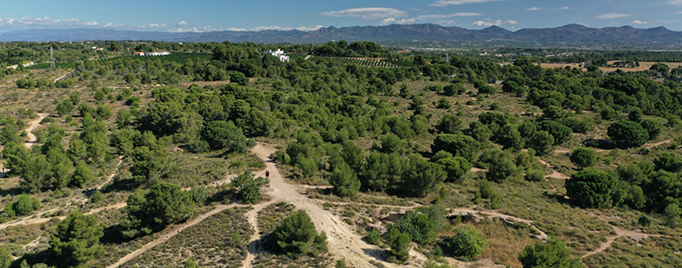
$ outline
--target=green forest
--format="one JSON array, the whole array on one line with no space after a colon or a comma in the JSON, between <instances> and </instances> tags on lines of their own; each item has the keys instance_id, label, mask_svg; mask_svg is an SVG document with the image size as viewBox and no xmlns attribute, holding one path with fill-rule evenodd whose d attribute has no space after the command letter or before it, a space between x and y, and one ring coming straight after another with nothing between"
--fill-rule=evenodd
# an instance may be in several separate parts
<instances>
[{"instance_id":1,"label":"green forest","mask_svg":"<svg viewBox=\"0 0 682 268\"><path fill-rule=\"evenodd\" d=\"M190 43L94 41L90 43L11 43L0 52L0 139L2 172L0 187L0 267L380 267L461 267L465 264L498 267L678 267L682 259L682 83L676 80L682 69L668 65L682 58L680 53L579 52L561 62L590 62L585 67L544 68L542 57L518 56L497 60L491 57L391 50L372 42L332 42L314 45L270 45L251 43ZM648 71L606 71L601 68L612 60L657 62ZM289 63L262 53L280 48L293 57ZM132 56L136 52L167 51L172 55L152 57ZM31 67L5 68L28 61L39 63ZM50 68L50 46L54 51L57 68Z\"/></svg>"}]
</instances>

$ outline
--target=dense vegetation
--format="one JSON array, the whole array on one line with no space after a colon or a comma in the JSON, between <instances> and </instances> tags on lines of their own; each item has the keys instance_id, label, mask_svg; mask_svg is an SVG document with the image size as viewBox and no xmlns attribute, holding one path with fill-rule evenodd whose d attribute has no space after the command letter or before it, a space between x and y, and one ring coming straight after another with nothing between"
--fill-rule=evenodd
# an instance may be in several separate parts
<instances>
[{"instance_id":1,"label":"dense vegetation","mask_svg":"<svg viewBox=\"0 0 682 268\"><path fill-rule=\"evenodd\" d=\"M445 209L474 202L484 209L514 210L504 203L529 193L509 193L553 185L554 193L545 193L542 200L562 209L587 208L613 208L656 220L656 232L675 232L665 228L680 225L682 214L682 164L676 132L682 128L682 84L670 81L657 83L645 74L564 68L543 69L529 58L517 57L512 65L501 65L483 58L453 57L448 63L438 56L418 53L410 57L392 52L371 42L338 42L309 46L283 46L288 51L340 57L379 57L411 62L398 68L374 68L324 57L298 58L286 64L261 53L275 47L252 43L234 44L101 43L110 50L95 60L80 55L77 48L67 45L62 56L77 66L67 78L56 82L31 75L15 80L16 89L35 91L66 90L64 94L55 94L38 145L28 149L21 134L27 123L14 115L31 114L26 111L0 117L4 164L23 194L3 208L3 221L32 214L43 206L37 196L90 189L119 155L125 161L123 178L113 179L117 189L100 190L128 201L124 214L104 237L93 225L94 218L73 213L60 224L50 242L53 261L77 265L101 255L97 241L127 243L184 222L216 202L228 202L232 195L249 204L258 203L267 180L246 171L210 195L193 184L194 177L183 174L182 154L227 162L247 154L257 140L277 141L281 148L272 157L297 182L332 185L331 193L323 196L347 201L360 197L401 198L435 205L408 211L380 232L369 230L368 241L377 244L385 243L392 262L408 262L413 241L421 250L471 261L481 257L492 244L474 225L452 226ZM327 251L325 234L318 233L306 212L298 211L285 218L273 234L282 254L293 258ZM567 247L562 240L532 243L517 259L527 267L553 264L575 267L570 250L586 252L585 241L572 240ZM44 51L28 53L29 44L19 44L0 60L8 64L27 59L44 60ZM561 165L570 178L556 187L540 159ZM188 52L171 58L138 58L125 53L140 51L168 50ZM86 225L87 237L63 231L73 225ZM571 239L570 234L545 221L549 233ZM224 175L214 170L194 173L216 181ZM646 146L666 137L666 147ZM30 73L19 68L0 76ZM92 249L68 248L72 244L87 244ZM571 157L554 152L568 146ZM233 161L229 168L246 165ZM486 174L472 172L473 166Z\"/></svg>"}]
</instances>

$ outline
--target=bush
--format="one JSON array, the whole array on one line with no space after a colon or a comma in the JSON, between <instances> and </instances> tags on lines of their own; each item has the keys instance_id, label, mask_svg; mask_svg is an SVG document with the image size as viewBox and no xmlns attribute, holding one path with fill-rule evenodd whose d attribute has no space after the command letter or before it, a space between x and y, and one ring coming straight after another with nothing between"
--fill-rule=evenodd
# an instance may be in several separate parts
<instances>
[{"instance_id":1,"label":"bush","mask_svg":"<svg viewBox=\"0 0 682 268\"><path fill-rule=\"evenodd\" d=\"M597 158L597 154L595 150L586 148L578 148L571 153L570 158L571 162L578 166L582 168L584 168L592 166L596 163Z\"/></svg>"},{"instance_id":2,"label":"bush","mask_svg":"<svg viewBox=\"0 0 682 268\"><path fill-rule=\"evenodd\" d=\"M612 124L608 127L607 132L608 136L614 141L616 145L622 148L638 147L646 143L649 138L648 132L638 123L632 121L626 120L622 120L616 122Z\"/></svg>"},{"instance_id":3,"label":"bush","mask_svg":"<svg viewBox=\"0 0 682 268\"><path fill-rule=\"evenodd\" d=\"M536 170L529 170L527 172L526 171L525 180L529 181L538 182L544 180L545 176L544 172Z\"/></svg>"},{"instance_id":4,"label":"bush","mask_svg":"<svg viewBox=\"0 0 682 268\"><path fill-rule=\"evenodd\" d=\"M399 187L402 194L412 197L424 197L444 181L447 176L447 174L440 165L426 161L419 155L411 155L408 164L406 171L402 175L402 183L400 183Z\"/></svg>"},{"instance_id":5,"label":"bush","mask_svg":"<svg viewBox=\"0 0 682 268\"><path fill-rule=\"evenodd\" d=\"M260 201L261 197L261 192L260 187L269 183L269 181L261 176L256 178L254 174L250 172L245 172L234 178L231 182L231 186L235 188L238 198L244 202L254 204Z\"/></svg>"},{"instance_id":6,"label":"bush","mask_svg":"<svg viewBox=\"0 0 682 268\"><path fill-rule=\"evenodd\" d=\"M315 229L315 227L307 213L303 210L299 210L292 213L281 221L282 222L273 233L276 243L282 252L291 257L296 258L303 255L316 255L320 252L327 252L327 245L326 236L324 233L318 234Z\"/></svg>"},{"instance_id":7,"label":"bush","mask_svg":"<svg viewBox=\"0 0 682 268\"><path fill-rule=\"evenodd\" d=\"M410 234L402 233L397 227L391 227L386 235L386 239L387 243L390 248L390 252L392 256L396 261L394 262L402 263L406 261L409 257L409 252L411 247L411 243Z\"/></svg>"},{"instance_id":8,"label":"bush","mask_svg":"<svg viewBox=\"0 0 682 268\"><path fill-rule=\"evenodd\" d=\"M618 204L613 204L613 199L612 198L619 188L617 179L613 177L608 173L601 171L589 169L581 171L572 175L570 179L566 181L566 186L567 194L570 198L571 202L581 207L588 208L599 208L610 207Z\"/></svg>"},{"instance_id":9,"label":"bush","mask_svg":"<svg viewBox=\"0 0 682 268\"><path fill-rule=\"evenodd\" d=\"M443 150L451 153L455 156L460 156L465 158L470 161L474 159L481 147L478 141L471 137L466 135L460 134L439 134L434 141L433 145L431 146L432 152L437 152Z\"/></svg>"},{"instance_id":10,"label":"bush","mask_svg":"<svg viewBox=\"0 0 682 268\"><path fill-rule=\"evenodd\" d=\"M453 134L459 132L460 129L462 124L462 121L458 116L454 115L445 115L436 126L437 130L443 133Z\"/></svg>"},{"instance_id":11,"label":"bush","mask_svg":"<svg viewBox=\"0 0 682 268\"><path fill-rule=\"evenodd\" d=\"M544 155L551 154L554 150L554 138L549 132L545 131L538 131L531 137L527 143L527 147L534 149L538 155Z\"/></svg>"},{"instance_id":12,"label":"bush","mask_svg":"<svg viewBox=\"0 0 682 268\"><path fill-rule=\"evenodd\" d=\"M666 152L658 155L653 161L654 164L657 170L661 169L670 172L678 172L682 171L682 157L675 153L670 152Z\"/></svg>"},{"instance_id":13,"label":"bush","mask_svg":"<svg viewBox=\"0 0 682 268\"><path fill-rule=\"evenodd\" d=\"M518 169L516 165L512 159L508 156L504 155L494 162L492 162L488 172L486 174L486 178L493 181L498 182L505 180L516 173Z\"/></svg>"},{"instance_id":14,"label":"bush","mask_svg":"<svg viewBox=\"0 0 682 268\"><path fill-rule=\"evenodd\" d=\"M488 246L485 236L477 231L476 229L468 225L458 227L455 231L455 235L450 240L447 247L450 255L457 257L461 257L468 260L475 259L479 255L483 253Z\"/></svg>"},{"instance_id":15,"label":"bush","mask_svg":"<svg viewBox=\"0 0 682 268\"><path fill-rule=\"evenodd\" d=\"M333 188L333 192L337 195L343 197L351 197L355 195L360 189L361 183L357 176L350 166L344 162L336 167L334 169L330 176L329 181Z\"/></svg>"},{"instance_id":16,"label":"bush","mask_svg":"<svg viewBox=\"0 0 682 268\"><path fill-rule=\"evenodd\" d=\"M368 234L365 239L370 244L376 245L380 245L381 243L381 234L375 229L373 229L369 231Z\"/></svg>"},{"instance_id":17,"label":"bush","mask_svg":"<svg viewBox=\"0 0 682 268\"><path fill-rule=\"evenodd\" d=\"M17 201L12 204L8 205L12 207L12 211L18 216L24 216L29 215L35 211L38 207L41 202L37 199L31 199L26 193L19 195Z\"/></svg>"},{"instance_id":18,"label":"bush","mask_svg":"<svg viewBox=\"0 0 682 268\"><path fill-rule=\"evenodd\" d=\"M150 233L163 228L168 225L183 222L190 218L193 214L195 205L192 200L192 198L177 185L165 183L156 183L151 186L148 192L137 190L128 198L127 203L128 214L126 219L121 224L127 230L123 231L124 236L131 238Z\"/></svg>"},{"instance_id":19,"label":"bush","mask_svg":"<svg viewBox=\"0 0 682 268\"><path fill-rule=\"evenodd\" d=\"M228 149L229 152L236 152L241 153L246 152L247 149L254 146L253 142L247 139L240 128L234 125L232 121L227 122L225 121L211 121L202 129L201 134L202 138L209 143L210 147L214 149Z\"/></svg>"},{"instance_id":20,"label":"bush","mask_svg":"<svg viewBox=\"0 0 682 268\"><path fill-rule=\"evenodd\" d=\"M51 252L55 258L56 262L62 264L76 265L92 258L103 250L99 240L103 235L103 227L97 224L95 216L89 215L85 215L80 212L76 212L71 214L57 226L56 233L50 237L49 243Z\"/></svg>"},{"instance_id":21,"label":"bush","mask_svg":"<svg viewBox=\"0 0 682 268\"><path fill-rule=\"evenodd\" d=\"M437 160L436 163L442 166L447 173L447 181L454 182L460 182L464 180L469 173L473 165L463 157L448 157L442 158Z\"/></svg>"},{"instance_id":22,"label":"bush","mask_svg":"<svg viewBox=\"0 0 682 268\"><path fill-rule=\"evenodd\" d=\"M546 267L561 268L582 268L583 266L580 260L581 259L573 258L570 250L561 239L551 238L546 241L539 241L527 246L519 255L518 260L522 263L524 268L542 268Z\"/></svg>"}]
</instances>

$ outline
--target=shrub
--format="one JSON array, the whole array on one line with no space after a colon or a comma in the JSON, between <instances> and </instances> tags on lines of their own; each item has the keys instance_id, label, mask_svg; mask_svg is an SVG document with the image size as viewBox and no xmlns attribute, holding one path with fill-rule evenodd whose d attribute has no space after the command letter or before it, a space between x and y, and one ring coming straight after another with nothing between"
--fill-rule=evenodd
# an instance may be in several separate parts
<instances>
[{"instance_id":1,"label":"shrub","mask_svg":"<svg viewBox=\"0 0 682 268\"><path fill-rule=\"evenodd\" d=\"M527 246L520 254L518 258L523 265L524 268L540 268L544 267L563 268L579 268L584 267L579 259L573 258L570 250L561 239L551 238L546 241L539 241Z\"/></svg>"},{"instance_id":2,"label":"shrub","mask_svg":"<svg viewBox=\"0 0 682 268\"><path fill-rule=\"evenodd\" d=\"M483 253L488 246L485 236L477 231L476 229L468 225L459 226L455 231L455 235L450 240L447 247L450 255L457 257L461 257L465 259L470 260Z\"/></svg>"},{"instance_id":3,"label":"shrub","mask_svg":"<svg viewBox=\"0 0 682 268\"><path fill-rule=\"evenodd\" d=\"M608 136L614 141L616 145L623 148L636 147L643 145L649 139L649 135L647 131L638 123L632 121L626 120L623 120L615 122L608 127L607 132Z\"/></svg>"},{"instance_id":4,"label":"shrub","mask_svg":"<svg viewBox=\"0 0 682 268\"><path fill-rule=\"evenodd\" d=\"M262 177L258 177L256 178L254 174L250 172L245 172L234 178L231 182L231 186L235 188L238 198L244 202L252 204L259 202L261 197L261 192L260 187L268 184L268 180Z\"/></svg>"},{"instance_id":5,"label":"shrub","mask_svg":"<svg viewBox=\"0 0 682 268\"><path fill-rule=\"evenodd\" d=\"M327 245L326 236L324 233L318 234L315 229L315 227L307 213L303 210L299 210L292 213L281 221L282 222L273 233L276 243L282 252L291 257L295 258L304 255L316 255L320 252L327 252Z\"/></svg>"},{"instance_id":6,"label":"shrub","mask_svg":"<svg viewBox=\"0 0 682 268\"><path fill-rule=\"evenodd\" d=\"M566 186L567 194L573 203L581 207L597 208L610 207L613 205L612 200L613 195L618 191L618 181L608 173L601 171L589 169L581 171L572 175L570 179L566 181Z\"/></svg>"},{"instance_id":7,"label":"shrub","mask_svg":"<svg viewBox=\"0 0 682 268\"><path fill-rule=\"evenodd\" d=\"M597 158L597 154L595 150L586 148L578 148L571 153L570 158L571 162L578 166L582 168L584 168L592 166L596 163Z\"/></svg>"},{"instance_id":8,"label":"shrub","mask_svg":"<svg viewBox=\"0 0 682 268\"><path fill-rule=\"evenodd\" d=\"M330 176L329 181L333 188L333 192L337 195L343 197L350 197L355 195L359 190L361 185L360 181L355 173L347 163L343 163L334 168L334 169Z\"/></svg>"},{"instance_id":9,"label":"shrub","mask_svg":"<svg viewBox=\"0 0 682 268\"><path fill-rule=\"evenodd\" d=\"M74 265L87 261L103 250L99 240L103 235L103 227L97 224L95 216L89 215L85 215L79 212L76 212L71 214L57 226L56 233L50 237L49 243L50 247L50 251L53 255L57 263Z\"/></svg>"},{"instance_id":10,"label":"shrub","mask_svg":"<svg viewBox=\"0 0 682 268\"><path fill-rule=\"evenodd\" d=\"M411 247L411 243L410 234L402 233L397 227L391 227L386 235L386 239L387 243L390 248L391 255L395 258L396 262L402 263L406 261L409 257L409 252Z\"/></svg>"}]
</instances>

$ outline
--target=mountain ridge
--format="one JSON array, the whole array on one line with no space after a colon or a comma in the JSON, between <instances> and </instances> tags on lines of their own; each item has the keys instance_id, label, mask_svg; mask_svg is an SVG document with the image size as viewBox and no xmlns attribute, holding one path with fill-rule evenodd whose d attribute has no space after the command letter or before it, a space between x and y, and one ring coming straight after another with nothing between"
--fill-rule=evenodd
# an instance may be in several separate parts
<instances>
[{"instance_id":1,"label":"mountain ridge","mask_svg":"<svg viewBox=\"0 0 682 268\"><path fill-rule=\"evenodd\" d=\"M480 30L433 24L394 24L382 26L363 26L337 27L331 26L312 31L289 30L239 31L191 32L176 33L102 29L36 29L4 33L9 41L76 41L99 40L140 40L198 42L221 42L225 41L236 42L287 43L319 43L337 40L358 41L373 41L381 43L394 43L419 41L450 42L462 44L477 43L547 46L654 46L665 47L680 47L682 42L682 32L672 31L662 26L644 29L636 28L628 25L615 27L593 28L578 24L569 24L552 28L527 28L511 31L494 25Z\"/></svg>"}]
</instances>

